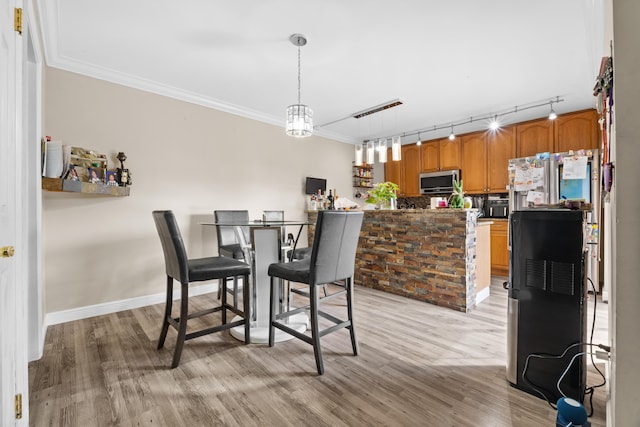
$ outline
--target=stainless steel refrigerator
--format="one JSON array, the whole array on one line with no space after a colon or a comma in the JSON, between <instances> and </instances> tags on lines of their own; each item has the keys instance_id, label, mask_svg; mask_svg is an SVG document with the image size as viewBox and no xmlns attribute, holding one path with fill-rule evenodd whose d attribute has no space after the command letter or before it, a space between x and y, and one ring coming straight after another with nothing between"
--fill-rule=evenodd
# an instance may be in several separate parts
<instances>
[{"instance_id":1,"label":"stainless steel refrigerator","mask_svg":"<svg viewBox=\"0 0 640 427\"><path fill-rule=\"evenodd\" d=\"M600 222L601 212L600 189L600 158L598 150L580 150L575 152L543 153L530 157L511 159L508 166L509 176L509 212L513 212L532 209L536 210L556 207L562 202L570 200L583 202L583 210L586 214L585 233L585 241L587 252L585 259L585 269L589 287L593 286L596 292L600 291L599 273L600 257ZM584 210L584 206L589 206L589 210Z\"/></svg>"}]
</instances>

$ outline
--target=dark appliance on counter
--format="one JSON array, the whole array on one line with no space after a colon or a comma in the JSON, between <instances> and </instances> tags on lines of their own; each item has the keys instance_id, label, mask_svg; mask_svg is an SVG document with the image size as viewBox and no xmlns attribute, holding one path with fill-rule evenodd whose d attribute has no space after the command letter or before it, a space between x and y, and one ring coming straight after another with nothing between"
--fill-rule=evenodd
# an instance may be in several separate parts
<instances>
[{"instance_id":1,"label":"dark appliance on counter","mask_svg":"<svg viewBox=\"0 0 640 427\"><path fill-rule=\"evenodd\" d=\"M493 218L508 218L509 214L509 199L489 199L484 202L484 217Z\"/></svg>"},{"instance_id":2,"label":"dark appliance on counter","mask_svg":"<svg viewBox=\"0 0 640 427\"><path fill-rule=\"evenodd\" d=\"M443 171L427 173L421 173L419 177L420 194L425 195L450 194L454 191L453 183L459 180L460 172L459 170L446 170L448 171Z\"/></svg>"},{"instance_id":3,"label":"dark appliance on counter","mask_svg":"<svg viewBox=\"0 0 640 427\"><path fill-rule=\"evenodd\" d=\"M513 211L510 218L511 255L510 260L510 282L508 299L507 350L507 379L514 386L539 398L544 397L554 404L561 396L557 384L564 371L568 370L559 386L566 396L582 402L584 398L586 379L586 356L577 354L585 350L587 313L585 305L586 289L584 229L586 216L582 211L554 209ZM559 356L566 352L562 358L548 356Z\"/></svg>"},{"instance_id":4,"label":"dark appliance on counter","mask_svg":"<svg viewBox=\"0 0 640 427\"><path fill-rule=\"evenodd\" d=\"M305 194L309 195L314 194L318 194L318 190L322 190L321 191L323 195L326 191L326 179L316 178L310 177L306 177L305 188Z\"/></svg>"}]
</instances>

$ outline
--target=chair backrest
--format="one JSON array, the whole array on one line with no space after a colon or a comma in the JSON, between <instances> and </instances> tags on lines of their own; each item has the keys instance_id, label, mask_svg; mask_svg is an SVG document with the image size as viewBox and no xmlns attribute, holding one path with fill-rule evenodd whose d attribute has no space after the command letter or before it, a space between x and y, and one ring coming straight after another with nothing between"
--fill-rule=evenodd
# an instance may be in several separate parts
<instances>
[{"instance_id":1,"label":"chair backrest","mask_svg":"<svg viewBox=\"0 0 640 427\"><path fill-rule=\"evenodd\" d=\"M318 214L310 262L310 284L323 284L352 277L354 273L356 252L363 219L363 212L331 211L320 211Z\"/></svg>"},{"instance_id":2,"label":"chair backrest","mask_svg":"<svg viewBox=\"0 0 640 427\"><path fill-rule=\"evenodd\" d=\"M178 280L182 283L187 283L189 279L188 276L188 260L186 250L183 241L174 213L169 210L157 210L152 212L154 220L161 242L164 254L165 262L166 274L171 277Z\"/></svg>"},{"instance_id":3,"label":"chair backrest","mask_svg":"<svg viewBox=\"0 0 640 427\"><path fill-rule=\"evenodd\" d=\"M263 213L263 220L268 221L284 221L284 210L264 210ZM285 227L283 226L280 230L280 238L281 242L285 242L286 238Z\"/></svg>"},{"instance_id":4,"label":"chair backrest","mask_svg":"<svg viewBox=\"0 0 640 427\"><path fill-rule=\"evenodd\" d=\"M264 211L263 212L263 219L266 221L284 221L284 211L280 210L266 210Z\"/></svg>"},{"instance_id":5,"label":"chair backrest","mask_svg":"<svg viewBox=\"0 0 640 427\"><path fill-rule=\"evenodd\" d=\"M240 223L242 222L249 223L249 214L247 210L214 210L215 221L225 223ZM216 226L218 247L240 243L234 227L230 226ZM246 242L250 241L249 227L242 227L242 229Z\"/></svg>"}]
</instances>

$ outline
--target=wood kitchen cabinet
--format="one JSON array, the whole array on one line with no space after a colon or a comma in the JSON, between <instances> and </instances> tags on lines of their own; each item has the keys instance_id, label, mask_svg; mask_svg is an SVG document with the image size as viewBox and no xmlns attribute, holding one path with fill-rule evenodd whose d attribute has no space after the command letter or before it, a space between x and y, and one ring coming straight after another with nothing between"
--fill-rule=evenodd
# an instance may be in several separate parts
<instances>
[{"instance_id":1,"label":"wood kitchen cabinet","mask_svg":"<svg viewBox=\"0 0 640 427\"><path fill-rule=\"evenodd\" d=\"M385 181L389 181L397 184L400 188L398 191L398 195L402 195L404 190L403 188L402 169L402 161L391 161L392 155L391 148L389 148L387 155L387 161L384 166L385 174ZM404 156L404 152L400 155Z\"/></svg>"},{"instance_id":2,"label":"wood kitchen cabinet","mask_svg":"<svg viewBox=\"0 0 640 427\"><path fill-rule=\"evenodd\" d=\"M510 126L493 133L487 134L487 193L506 193L509 182L508 169L508 161L516 156L516 126Z\"/></svg>"},{"instance_id":3,"label":"wood kitchen cabinet","mask_svg":"<svg viewBox=\"0 0 640 427\"><path fill-rule=\"evenodd\" d=\"M598 149L600 144L599 141L599 129L597 112L592 109L558 116L554 123L555 133L555 139L554 152L565 152L570 150L589 149Z\"/></svg>"},{"instance_id":4,"label":"wood kitchen cabinet","mask_svg":"<svg viewBox=\"0 0 640 427\"><path fill-rule=\"evenodd\" d=\"M483 131L465 135L460 138L462 149L462 168L463 188L466 193L472 194L495 193L507 193L508 177L508 160L515 157L515 126L510 126L495 132L487 132Z\"/></svg>"},{"instance_id":5,"label":"wood kitchen cabinet","mask_svg":"<svg viewBox=\"0 0 640 427\"><path fill-rule=\"evenodd\" d=\"M516 125L516 157L525 157L534 156L538 153L554 151L554 121L545 118L538 120L532 121Z\"/></svg>"},{"instance_id":6,"label":"wood kitchen cabinet","mask_svg":"<svg viewBox=\"0 0 640 427\"><path fill-rule=\"evenodd\" d=\"M494 219L491 225L490 235L491 245L491 274L495 275L508 276L509 270L508 232L508 220L502 220Z\"/></svg>"},{"instance_id":7,"label":"wood kitchen cabinet","mask_svg":"<svg viewBox=\"0 0 640 427\"><path fill-rule=\"evenodd\" d=\"M431 172L443 170L447 170L460 169L461 161L461 148L460 141L456 139L452 141L447 138L443 138L425 142L420 146L421 158L421 172Z\"/></svg>"},{"instance_id":8,"label":"wood kitchen cabinet","mask_svg":"<svg viewBox=\"0 0 640 427\"><path fill-rule=\"evenodd\" d=\"M462 150L462 171L463 189L465 193L472 194L479 194L487 192L487 156L486 135L484 131L465 135L460 138Z\"/></svg>"},{"instance_id":9,"label":"wood kitchen cabinet","mask_svg":"<svg viewBox=\"0 0 640 427\"><path fill-rule=\"evenodd\" d=\"M452 170L461 168L461 144L459 138L450 141L447 137L439 140L439 170Z\"/></svg>"},{"instance_id":10,"label":"wood kitchen cabinet","mask_svg":"<svg viewBox=\"0 0 640 427\"><path fill-rule=\"evenodd\" d=\"M431 172L438 171L440 167L439 154L440 156L440 140L435 140L424 143L420 146L421 160L421 168L422 172Z\"/></svg>"},{"instance_id":11,"label":"wood kitchen cabinet","mask_svg":"<svg viewBox=\"0 0 640 427\"><path fill-rule=\"evenodd\" d=\"M416 144L402 145L402 166L402 177L401 194L408 197L420 195L419 176L421 169L421 154L420 149L421 147Z\"/></svg>"}]
</instances>

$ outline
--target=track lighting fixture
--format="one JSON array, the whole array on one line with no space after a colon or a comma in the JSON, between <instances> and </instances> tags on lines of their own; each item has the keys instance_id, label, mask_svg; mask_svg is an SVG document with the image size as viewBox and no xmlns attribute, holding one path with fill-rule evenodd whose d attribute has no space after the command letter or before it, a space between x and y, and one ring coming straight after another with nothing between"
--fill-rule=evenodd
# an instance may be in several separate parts
<instances>
[{"instance_id":1,"label":"track lighting fixture","mask_svg":"<svg viewBox=\"0 0 640 427\"><path fill-rule=\"evenodd\" d=\"M455 135L453 129L453 125L451 125L451 130L450 134L448 138L450 140L454 140L456 136Z\"/></svg>"},{"instance_id":2,"label":"track lighting fixture","mask_svg":"<svg viewBox=\"0 0 640 427\"><path fill-rule=\"evenodd\" d=\"M507 115L517 113L534 108L537 108L549 105L550 109L549 119L554 120L557 116L552 105L565 101L558 96L556 98L542 102L533 103L522 106L516 106L511 109L468 118L453 122L441 125L435 125L410 132L402 132L403 136L417 135L416 145L421 146L421 132L430 132L445 129L451 129L448 138L453 141L456 137L455 129L453 128L470 124L474 122L488 121L488 128L492 131L497 131L500 127L500 118Z\"/></svg>"},{"instance_id":3,"label":"track lighting fixture","mask_svg":"<svg viewBox=\"0 0 640 427\"><path fill-rule=\"evenodd\" d=\"M496 114L493 118L493 119L489 124L489 129L493 131L496 131L500 126L497 115Z\"/></svg>"}]
</instances>

